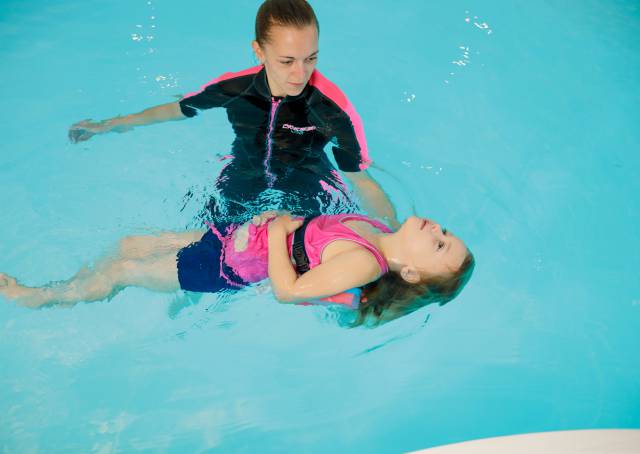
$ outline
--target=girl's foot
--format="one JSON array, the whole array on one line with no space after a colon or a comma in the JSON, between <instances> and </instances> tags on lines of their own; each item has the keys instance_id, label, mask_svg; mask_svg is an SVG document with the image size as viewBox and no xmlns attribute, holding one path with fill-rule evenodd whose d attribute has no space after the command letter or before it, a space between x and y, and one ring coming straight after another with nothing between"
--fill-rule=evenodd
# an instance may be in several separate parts
<instances>
[{"instance_id":1,"label":"girl's foot","mask_svg":"<svg viewBox=\"0 0 640 454\"><path fill-rule=\"evenodd\" d=\"M0 273L0 295L9 300L14 301L20 305L34 308L39 307L46 303L43 298L42 291L41 289L28 287L18 284L16 279L4 273Z\"/></svg>"}]
</instances>

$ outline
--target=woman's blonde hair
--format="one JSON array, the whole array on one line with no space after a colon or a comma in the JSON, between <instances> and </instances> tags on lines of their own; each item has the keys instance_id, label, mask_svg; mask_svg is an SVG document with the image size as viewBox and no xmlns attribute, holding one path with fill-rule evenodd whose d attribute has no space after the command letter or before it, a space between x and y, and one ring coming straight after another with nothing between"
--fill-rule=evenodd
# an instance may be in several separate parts
<instances>
[{"instance_id":1,"label":"woman's blonde hair","mask_svg":"<svg viewBox=\"0 0 640 454\"><path fill-rule=\"evenodd\" d=\"M358 311L358 317L352 326L376 326L413 312L427 305L436 303L442 306L456 297L464 287L469 280L475 267L475 258L471 252L467 250L467 254L459 269L455 272L446 275L436 276L417 284L411 284L405 281L398 273L388 272L379 279L366 285L363 290L363 300Z\"/></svg>"}]
</instances>

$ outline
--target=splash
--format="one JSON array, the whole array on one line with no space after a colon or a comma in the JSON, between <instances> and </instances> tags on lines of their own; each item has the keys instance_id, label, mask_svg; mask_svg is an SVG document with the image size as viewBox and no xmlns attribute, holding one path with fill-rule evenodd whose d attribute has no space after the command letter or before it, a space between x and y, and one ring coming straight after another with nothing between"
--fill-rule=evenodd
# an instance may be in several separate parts
<instances>
[{"instance_id":1,"label":"splash","mask_svg":"<svg viewBox=\"0 0 640 454\"><path fill-rule=\"evenodd\" d=\"M458 47L459 54L450 63L455 66L455 70L450 71L446 79L443 81L445 85L449 85L453 80L457 73L456 71L461 71L465 68L471 65L472 61L471 57L472 53L477 56L481 53L478 51L472 52L471 46L467 44L460 44ZM482 31L487 35L493 35L493 30L487 22L482 20L478 16L472 15L468 9L465 13L464 22L472 25L474 29Z\"/></svg>"}]
</instances>

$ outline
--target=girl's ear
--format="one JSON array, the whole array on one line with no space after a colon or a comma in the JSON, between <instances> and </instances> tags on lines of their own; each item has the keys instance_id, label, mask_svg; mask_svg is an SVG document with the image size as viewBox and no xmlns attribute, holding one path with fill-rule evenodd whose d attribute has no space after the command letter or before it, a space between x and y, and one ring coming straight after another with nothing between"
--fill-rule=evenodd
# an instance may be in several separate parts
<instances>
[{"instance_id":1,"label":"girl's ear","mask_svg":"<svg viewBox=\"0 0 640 454\"><path fill-rule=\"evenodd\" d=\"M258 42L254 40L253 42L252 40L252 47L257 59L259 60L261 64L264 64L264 54Z\"/></svg>"},{"instance_id":2,"label":"girl's ear","mask_svg":"<svg viewBox=\"0 0 640 454\"><path fill-rule=\"evenodd\" d=\"M419 272L414 268L410 266L405 266L400 270L400 274L402 279L411 284L416 284L420 282L421 277Z\"/></svg>"}]
</instances>

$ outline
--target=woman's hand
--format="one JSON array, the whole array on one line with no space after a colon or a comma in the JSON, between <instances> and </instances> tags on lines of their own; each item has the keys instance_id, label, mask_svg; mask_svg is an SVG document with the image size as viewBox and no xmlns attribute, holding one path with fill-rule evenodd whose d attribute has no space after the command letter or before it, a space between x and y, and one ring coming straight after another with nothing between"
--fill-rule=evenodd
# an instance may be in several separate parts
<instances>
[{"instance_id":1,"label":"woman's hand","mask_svg":"<svg viewBox=\"0 0 640 454\"><path fill-rule=\"evenodd\" d=\"M236 252L241 252L247 249L249 237L249 229L251 225L259 227L271 221L281 215L290 214L286 211L282 211L270 210L271 211L266 211L252 217L251 221L242 225L236 229L233 235L234 241L234 247Z\"/></svg>"},{"instance_id":2,"label":"woman's hand","mask_svg":"<svg viewBox=\"0 0 640 454\"><path fill-rule=\"evenodd\" d=\"M285 214L276 217L269 225L269 233L273 232L278 231L282 232L287 235L291 234L301 226L303 222L303 218L292 218L289 214Z\"/></svg>"},{"instance_id":3,"label":"woman's hand","mask_svg":"<svg viewBox=\"0 0 640 454\"><path fill-rule=\"evenodd\" d=\"M290 214L286 211L274 210L266 211L254 216L251 220L251 224L256 226L260 226L266 223L280 215Z\"/></svg>"},{"instance_id":4,"label":"woman's hand","mask_svg":"<svg viewBox=\"0 0 640 454\"><path fill-rule=\"evenodd\" d=\"M105 122L93 122L90 118L76 123L71 126L68 133L69 140L73 143L76 143L88 140L95 135L107 132L108 128L105 124Z\"/></svg>"},{"instance_id":5,"label":"woman's hand","mask_svg":"<svg viewBox=\"0 0 640 454\"><path fill-rule=\"evenodd\" d=\"M133 129L132 127L124 124L116 125L110 120L95 122L90 119L87 119L76 123L71 126L68 133L69 140L73 143L76 143L88 140L95 135L110 132L117 132L121 133Z\"/></svg>"}]
</instances>

